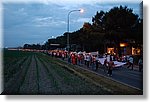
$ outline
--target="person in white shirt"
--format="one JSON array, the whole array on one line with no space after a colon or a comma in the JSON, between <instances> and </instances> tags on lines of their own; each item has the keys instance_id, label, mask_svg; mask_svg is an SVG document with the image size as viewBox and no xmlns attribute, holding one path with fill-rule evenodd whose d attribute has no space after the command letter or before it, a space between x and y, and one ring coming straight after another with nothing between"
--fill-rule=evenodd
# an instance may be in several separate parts
<instances>
[{"instance_id":1,"label":"person in white shirt","mask_svg":"<svg viewBox=\"0 0 150 102\"><path fill-rule=\"evenodd\" d=\"M86 56L88 55L84 54L84 63L86 66L87 62L87 57Z\"/></svg>"},{"instance_id":2,"label":"person in white shirt","mask_svg":"<svg viewBox=\"0 0 150 102\"><path fill-rule=\"evenodd\" d=\"M129 62L129 66L127 68L131 67L132 65L132 71L133 69L133 57L131 55L128 60Z\"/></svg>"},{"instance_id":3,"label":"person in white shirt","mask_svg":"<svg viewBox=\"0 0 150 102\"><path fill-rule=\"evenodd\" d=\"M87 63L87 67L89 67L90 61L90 55L88 53L86 57Z\"/></svg>"}]
</instances>

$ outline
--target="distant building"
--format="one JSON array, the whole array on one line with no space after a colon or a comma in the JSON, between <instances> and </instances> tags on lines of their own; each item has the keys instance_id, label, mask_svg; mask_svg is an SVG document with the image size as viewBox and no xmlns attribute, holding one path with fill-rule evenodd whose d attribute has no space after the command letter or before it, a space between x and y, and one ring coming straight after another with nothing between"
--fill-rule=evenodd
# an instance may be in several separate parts
<instances>
[{"instance_id":1,"label":"distant building","mask_svg":"<svg viewBox=\"0 0 150 102\"><path fill-rule=\"evenodd\" d=\"M136 42L134 40L130 40L127 42L121 42L118 44L117 44L114 42L106 42L105 45L105 52L109 54L117 55L121 57L121 56L130 55L141 55L142 51L142 47L141 44L134 43Z\"/></svg>"}]
</instances>

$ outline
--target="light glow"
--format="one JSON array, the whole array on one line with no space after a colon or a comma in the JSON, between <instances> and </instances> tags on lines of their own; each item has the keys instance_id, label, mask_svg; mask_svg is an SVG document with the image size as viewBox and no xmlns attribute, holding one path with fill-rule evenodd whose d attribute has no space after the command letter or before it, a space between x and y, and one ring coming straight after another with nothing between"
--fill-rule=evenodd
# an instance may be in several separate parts
<instances>
[{"instance_id":1,"label":"light glow","mask_svg":"<svg viewBox=\"0 0 150 102\"><path fill-rule=\"evenodd\" d=\"M114 48L107 48L107 53L110 54L114 53Z\"/></svg>"},{"instance_id":2,"label":"light glow","mask_svg":"<svg viewBox=\"0 0 150 102\"><path fill-rule=\"evenodd\" d=\"M125 43L120 43L120 47L124 47L128 45Z\"/></svg>"},{"instance_id":3,"label":"light glow","mask_svg":"<svg viewBox=\"0 0 150 102\"><path fill-rule=\"evenodd\" d=\"M80 13L83 13L84 11L84 9L80 9Z\"/></svg>"}]
</instances>

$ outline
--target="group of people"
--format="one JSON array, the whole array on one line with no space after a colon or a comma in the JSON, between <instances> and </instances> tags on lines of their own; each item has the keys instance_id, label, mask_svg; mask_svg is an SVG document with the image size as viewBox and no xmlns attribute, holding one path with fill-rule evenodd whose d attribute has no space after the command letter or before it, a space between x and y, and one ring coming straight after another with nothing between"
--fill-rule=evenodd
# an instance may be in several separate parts
<instances>
[{"instance_id":1,"label":"group of people","mask_svg":"<svg viewBox=\"0 0 150 102\"><path fill-rule=\"evenodd\" d=\"M98 54L84 53L86 52L81 53L73 52L69 52L69 53L65 51L53 50L55 51L53 51L47 53L53 57L62 58L63 60L66 59L68 60L68 63L70 63L74 65L83 65L87 67L87 68L91 68L96 71L98 70L100 64L99 59L99 58ZM105 60L104 65L105 69L104 67L105 71L104 69L105 73L107 69L107 73L110 75L108 76L112 76L112 71L114 63L113 64L112 58L110 58L111 60L109 62Z\"/></svg>"},{"instance_id":2,"label":"group of people","mask_svg":"<svg viewBox=\"0 0 150 102\"><path fill-rule=\"evenodd\" d=\"M53 50L47 53L50 55L50 56L58 58L62 58L64 60L66 57L67 59L67 52L65 51Z\"/></svg>"},{"instance_id":3,"label":"group of people","mask_svg":"<svg viewBox=\"0 0 150 102\"><path fill-rule=\"evenodd\" d=\"M71 63L75 65L79 65L84 64L87 68L91 67L93 70L97 71L99 67L99 66L101 63L99 61L99 56L97 55L93 55L90 53L81 53L83 54L79 53L81 54L75 53L70 53L68 58L68 62ZM107 57L104 61L104 66L103 64L104 72L107 72L108 76L112 76L112 71L115 66L114 61L113 63L113 58L111 55L109 60L107 60Z\"/></svg>"},{"instance_id":4,"label":"group of people","mask_svg":"<svg viewBox=\"0 0 150 102\"><path fill-rule=\"evenodd\" d=\"M98 56L96 55L92 55L89 53L78 53L72 52L68 54L68 62L74 64L75 65L79 65L84 64L84 65L88 67L86 68L92 67L93 69L95 65L96 67L95 71L96 70L98 69L98 63L97 65L98 60Z\"/></svg>"},{"instance_id":5,"label":"group of people","mask_svg":"<svg viewBox=\"0 0 150 102\"><path fill-rule=\"evenodd\" d=\"M79 52L80 53L74 52L70 52L68 53L67 51L63 51L55 50L47 53L49 54L53 57L62 58L62 60L63 60L67 59L68 61L68 63L70 63L74 65L84 65L88 68L91 68L96 71L98 70L100 64L99 59L99 58L98 54L94 54L82 52L83 53ZM108 76L112 76L112 71L115 65L113 61L115 57L112 56L111 55L109 60L107 60L107 57L104 61L104 65L103 63L104 69L104 71L107 72ZM131 67L133 70L133 58L131 55L129 58L128 56L127 63L128 61L128 66L127 68ZM142 59L140 59L138 65L139 63L139 71L142 71L143 66L143 62Z\"/></svg>"}]
</instances>

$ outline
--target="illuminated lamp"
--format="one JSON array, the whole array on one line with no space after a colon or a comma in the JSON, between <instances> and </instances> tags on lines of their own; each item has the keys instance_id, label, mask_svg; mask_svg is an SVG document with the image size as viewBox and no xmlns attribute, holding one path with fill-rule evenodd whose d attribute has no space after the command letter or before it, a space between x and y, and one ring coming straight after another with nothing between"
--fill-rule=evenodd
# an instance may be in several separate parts
<instances>
[{"instance_id":1,"label":"illuminated lamp","mask_svg":"<svg viewBox=\"0 0 150 102\"><path fill-rule=\"evenodd\" d=\"M126 45L126 43L120 43L120 47L125 47Z\"/></svg>"}]
</instances>

